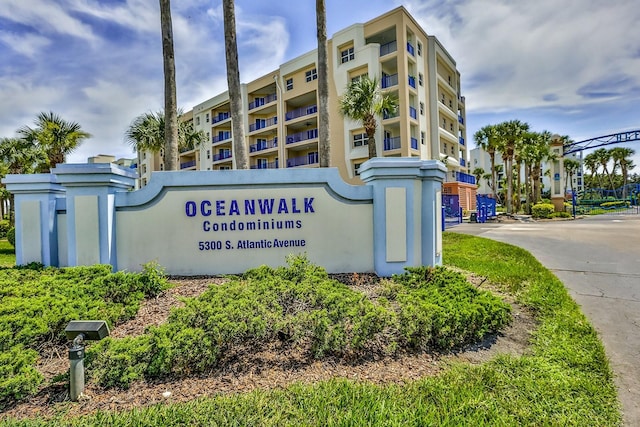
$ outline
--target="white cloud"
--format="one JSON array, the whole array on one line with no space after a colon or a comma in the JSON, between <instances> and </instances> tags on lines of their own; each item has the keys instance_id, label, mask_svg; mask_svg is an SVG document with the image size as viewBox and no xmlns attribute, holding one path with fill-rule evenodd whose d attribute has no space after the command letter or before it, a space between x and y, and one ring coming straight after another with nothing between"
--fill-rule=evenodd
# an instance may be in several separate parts
<instances>
[{"instance_id":1,"label":"white cloud","mask_svg":"<svg viewBox=\"0 0 640 427\"><path fill-rule=\"evenodd\" d=\"M503 109L577 105L618 98L640 90L640 61L637 44L640 37L640 28L636 24L640 14L640 9L631 2L611 2L602 0L568 1L561 4L554 0L542 0L526 2L469 0L441 8L419 1L409 1L407 5L427 32L438 37L455 58L462 73L463 88L467 93L468 107L477 111Z\"/></svg>"},{"instance_id":2,"label":"white cloud","mask_svg":"<svg viewBox=\"0 0 640 427\"><path fill-rule=\"evenodd\" d=\"M34 31L41 33L51 33L64 34L81 38L93 43L96 39L90 27L78 19L71 16L65 8L63 2L60 3L47 0L3 0L0 10L0 16L17 23L32 27Z\"/></svg>"},{"instance_id":3,"label":"white cloud","mask_svg":"<svg viewBox=\"0 0 640 427\"><path fill-rule=\"evenodd\" d=\"M20 35L12 32L0 31L0 40L10 48L19 54L33 59L41 49L51 44L51 42L48 38L37 35L31 34Z\"/></svg>"}]
</instances>

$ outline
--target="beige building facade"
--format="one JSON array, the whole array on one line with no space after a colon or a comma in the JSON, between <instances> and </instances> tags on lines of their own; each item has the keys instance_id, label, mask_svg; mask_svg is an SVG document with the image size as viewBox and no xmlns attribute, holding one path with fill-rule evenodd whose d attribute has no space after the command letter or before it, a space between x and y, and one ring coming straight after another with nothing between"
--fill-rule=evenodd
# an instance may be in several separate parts
<instances>
[{"instance_id":1,"label":"beige building facade","mask_svg":"<svg viewBox=\"0 0 640 427\"><path fill-rule=\"evenodd\" d=\"M368 141L362 124L342 117L339 113L339 101L349 82L365 74L378 79L383 90L397 96L399 107L395 115L378 118L378 127L375 139L378 157L414 157L426 160L435 159L444 161L448 169L446 181L454 182L468 173L467 160L465 100L460 91L460 76L455 61L435 37L427 34L402 6L363 24L354 24L338 32L328 41L331 166L337 167L343 179L351 184L361 184L358 169L368 158ZM250 167L254 169L295 168L318 168L317 49L280 65L278 69L242 85L243 122ZM223 92L193 107L189 114L196 130L202 130L207 137L207 142L196 149L180 153L181 170L202 170L223 171L235 168L232 146L233 140L228 92ZM163 169L161 153L139 153L139 170L142 187L148 183L151 171Z\"/></svg>"}]
</instances>

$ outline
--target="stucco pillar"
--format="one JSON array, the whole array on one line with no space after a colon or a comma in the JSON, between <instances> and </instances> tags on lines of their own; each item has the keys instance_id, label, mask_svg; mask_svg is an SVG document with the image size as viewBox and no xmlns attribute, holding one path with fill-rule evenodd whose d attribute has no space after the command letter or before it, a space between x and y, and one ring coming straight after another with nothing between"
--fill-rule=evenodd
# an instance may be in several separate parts
<instances>
[{"instance_id":1,"label":"stucco pillar","mask_svg":"<svg viewBox=\"0 0 640 427\"><path fill-rule=\"evenodd\" d=\"M22 265L34 262L39 262L46 266L58 266L58 251L56 209L57 200L64 197L64 189L57 183L55 175L49 174L26 174L24 175L8 175L2 180L8 191L14 194L15 212L15 225L16 265Z\"/></svg>"},{"instance_id":2,"label":"stucco pillar","mask_svg":"<svg viewBox=\"0 0 640 427\"><path fill-rule=\"evenodd\" d=\"M137 172L112 164L104 164L61 164L52 170L58 181L66 189L67 249L67 261L69 266L101 264L110 264L117 270L115 222L115 192L128 191L134 188Z\"/></svg>"},{"instance_id":3,"label":"stucco pillar","mask_svg":"<svg viewBox=\"0 0 640 427\"><path fill-rule=\"evenodd\" d=\"M367 161L360 167L360 176L365 183L373 187L373 203L374 269L378 275L385 276L402 273L407 266L435 265L441 263L441 249L435 254L437 248L441 246L440 214L442 183L447 169L442 163L435 161L423 161L417 158L375 158Z\"/></svg>"}]
</instances>

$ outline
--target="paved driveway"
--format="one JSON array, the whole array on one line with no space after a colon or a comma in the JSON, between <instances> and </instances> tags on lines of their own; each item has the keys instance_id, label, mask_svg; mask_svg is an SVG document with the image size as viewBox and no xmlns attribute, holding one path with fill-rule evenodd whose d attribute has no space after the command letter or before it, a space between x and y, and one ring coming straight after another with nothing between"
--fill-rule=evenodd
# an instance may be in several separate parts
<instances>
[{"instance_id":1,"label":"paved driveway","mask_svg":"<svg viewBox=\"0 0 640 427\"><path fill-rule=\"evenodd\" d=\"M640 215L622 216L597 216L571 221L488 224L467 223L454 227L450 231L476 235L516 245L529 251L561 280L597 330L610 360L624 413L624 421L626 426L640 426Z\"/></svg>"}]
</instances>

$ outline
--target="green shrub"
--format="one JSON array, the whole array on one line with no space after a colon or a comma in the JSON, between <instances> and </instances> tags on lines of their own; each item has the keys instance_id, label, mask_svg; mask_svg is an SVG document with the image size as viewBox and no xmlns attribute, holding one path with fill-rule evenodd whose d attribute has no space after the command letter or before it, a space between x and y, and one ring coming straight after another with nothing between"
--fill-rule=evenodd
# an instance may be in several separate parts
<instances>
[{"instance_id":1,"label":"green shrub","mask_svg":"<svg viewBox=\"0 0 640 427\"><path fill-rule=\"evenodd\" d=\"M45 342L65 343L64 329L69 321L81 319L98 319L107 321L110 327L135 315L143 298L156 294L168 284L157 270L150 267L140 274L119 272L111 274L111 265L101 265L88 267L48 268L36 263L28 265L0 270L0 357L0 410L8 401L20 399L36 391L43 377L34 368L38 354L35 350Z\"/></svg>"},{"instance_id":2,"label":"green shrub","mask_svg":"<svg viewBox=\"0 0 640 427\"><path fill-rule=\"evenodd\" d=\"M621 200L616 200L618 201L613 201L601 203L599 207L608 208L618 207L620 208L629 207L630 203L629 201Z\"/></svg>"},{"instance_id":3,"label":"green shrub","mask_svg":"<svg viewBox=\"0 0 640 427\"><path fill-rule=\"evenodd\" d=\"M149 329L147 334L133 339L121 340L107 339L88 350L88 363L102 386L129 386L134 380L172 375L187 375L210 371L218 365L221 355L234 351L234 346L259 347L266 342L279 340L285 344L305 349L311 357L372 353L388 354L401 349L447 349L476 340L487 332L496 330L510 321L509 307L497 298L470 285L462 275L443 269L413 269L386 282L377 299L372 299L329 277L324 269L311 263L303 256L287 258L288 266L276 268L264 266L247 271L242 277L235 277L226 283L211 287L199 297L185 300L185 307L172 311L167 323Z\"/></svg>"},{"instance_id":4,"label":"green shrub","mask_svg":"<svg viewBox=\"0 0 640 427\"><path fill-rule=\"evenodd\" d=\"M532 217L535 218L543 218L541 219L550 218L551 213L552 215L555 209L553 205L544 203L540 203L532 206Z\"/></svg>"},{"instance_id":5,"label":"green shrub","mask_svg":"<svg viewBox=\"0 0 640 427\"><path fill-rule=\"evenodd\" d=\"M10 244L14 247L15 247L15 227L11 227L7 232L7 239Z\"/></svg>"},{"instance_id":6,"label":"green shrub","mask_svg":"<svg viewBox=\"0 0 640 427\"><path fill-rule=\"evenodd\" d=\"M0 238L4 238L7 237L7 234L10 228L12 228L9 221L2 219L4 220L0 220Z\"/></svg>"},{"instance_id":7,"label":"green shrub","mask_svg":"<svg viewBox=\"0 0 640 427\"><path fill-rule=\"evenodd\" d=\"M552 218L571 218L572 216L573 215L569 212L565 211L560 211L562 212L556 212L552 213L549 217Z\"/></svg>"}]
</instances>

